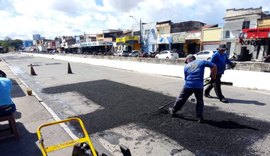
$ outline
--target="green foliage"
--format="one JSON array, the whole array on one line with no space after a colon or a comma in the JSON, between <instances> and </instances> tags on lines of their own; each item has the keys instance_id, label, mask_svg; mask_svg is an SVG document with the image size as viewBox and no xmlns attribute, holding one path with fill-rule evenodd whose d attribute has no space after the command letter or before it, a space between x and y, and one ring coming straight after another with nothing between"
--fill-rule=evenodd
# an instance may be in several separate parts
<instances>
[{"instance_id":1,"label":"green foliage","mask_svg":"<svg viewBox=\"0 0 270 156\"><path fill-rule=\"evenodd\" d=\"M18 39L12 40L9 38L7 36L5 40L0 40L0 46L4 47L6 49L13 49L18 50L22 45L23 47L23 41Z\"/></svg>"}]
</instances>

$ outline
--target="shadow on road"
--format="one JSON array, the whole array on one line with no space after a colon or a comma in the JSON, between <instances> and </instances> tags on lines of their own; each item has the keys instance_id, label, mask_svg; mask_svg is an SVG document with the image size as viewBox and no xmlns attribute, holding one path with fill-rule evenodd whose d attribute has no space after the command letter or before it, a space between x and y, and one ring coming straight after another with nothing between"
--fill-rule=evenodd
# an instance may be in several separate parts
<instances>
[{"instance_id":1,"label":"shadow on road","mask_svg":"<svg viewBox=\"0 0 270 156\"><path fill-rule=\"evenodd\" d=\"M26 95L19 85L16 80L11 79L12 83L12 86L11 95L13 98L26 96Z\"/></svg>"},{"instance_id":2,"label":"shadow on road","mask_svg":"<svg viewBox=\"0 0 270 156\"><path fill-rule=\"evenodd\" d=\"M28 131L22 123L18 122L16 124L20 136L20 140L16 140L15 138L6 139L4 140L0 140L0 146L1 156L16 156L20 155L21 156L38 155L42 155L36 143L37 139L37 137L36 133L32 133ZM0 127L6 126L0 124Z\"/></svg>"},{"instance_id":3,"label":"shadow on road","mask_svg":"<svg viewBox=\"0 0 270 156\"><path fill-rule=\"evenodd\" d=\"M120 83L107 80L98 80L96 81L92 81L53 87L43 89L43 93L50 94L54 94L68 92L76 92L84 96L95 103L105 108L97 111L79 116L85 123L87 130L90 134L99 132L131 123L135 123L140 126L165 135L178 142L181 146L194 153L201 155L252 155L254 151L250 147L257 141L264 138L270 131L270 123L238 115L233 113L221 111L218 107L213 107L206 106L205 109L204 115L206 122L205 124L198 124L195 120L195 104L191 103L186 103L182 109L185 118L172 118L169 114L156 111L156 110L167 102L175 99L175 97L168 96L163 94Z\"/></svg>"},{"instance_id":4,"label":"shadow on road","mask_svg":"<svg viewBox=\"0 0 270 156\"><path fill-rule=\"evenodd\" d=\"M258 101L252 100L247 100L239 99L227 98L230 102L231 103L246 104L252 104L262 106L266 105L267 104Z\"/></svg>"},{"instance_id":5,"label":"shadow on road","mask_svg":"<svg viewBox=\"0 0 270 156\"><path fill-rule=\"evenodd\" d=\"M204 120L203 124L207 124L211 126L218 127L216 128L229 129L244 129L259 130L256 128L251 127L244 125L238 124L237 122L231 121L223 121L225 120L220 121L208 120ZM183 119L183 120L196 122L198 121L194 118L184 117L186 116L182 115L177 114L175 117L176 118ZM169 113L166 111L160 111L164 114Z\"/></svg>"}]
</instances>

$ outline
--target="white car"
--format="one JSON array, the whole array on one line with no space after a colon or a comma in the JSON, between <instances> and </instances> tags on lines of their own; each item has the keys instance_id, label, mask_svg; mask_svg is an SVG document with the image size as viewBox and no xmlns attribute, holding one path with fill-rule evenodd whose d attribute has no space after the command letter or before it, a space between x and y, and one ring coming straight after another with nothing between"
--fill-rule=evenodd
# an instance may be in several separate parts
<instances>
[{"instance_id":1,"label":"white car","mask_svg":"<svg viewBox=\"0 0 270 156\"><path fill-rule=\"evenodd\" d=\"M162 51L158 54L154 57L156 58L161 59L175 59L179 58L178 54L169 50L166 50Z\"/></svg>"},{"instance_id":2,"label":"white car","mask_svg":"<svg viewBox=\"0 0 270 156\"><path fill-rule=\"evenodd\" d=\"M205 50L201 51L193 55L196 57L196 60L206 60L210 61L210 60L212 56L216 51L210 50Z\"/></svg>"}]
</instances>

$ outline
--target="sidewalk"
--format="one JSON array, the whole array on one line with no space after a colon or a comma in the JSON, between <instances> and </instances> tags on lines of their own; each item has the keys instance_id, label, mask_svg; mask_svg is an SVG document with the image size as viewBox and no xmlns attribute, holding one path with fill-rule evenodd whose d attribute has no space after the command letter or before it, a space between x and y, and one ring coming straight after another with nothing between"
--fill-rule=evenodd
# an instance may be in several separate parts
<instances>
[{"instance_id":1,"label":"sidewalk","mask_svg":"<svg viewBox=\"0 0 270 156\"><path fill-rule=\"evenodd\" d=\"M37 156L42 155L38 146L38 140L36 132L39 125L55 120L52 116L38 100L35 96L31 96L27 95L26 91L27 89L25 85L19 80L9 68L5 62L0 61L0 69L3 70L12 81L13 86L12 91L12 95L14 103L16 104L17 110L15 114L17 128L20 136L20 140L16 140L15 138L12 138L4 140L0 140L0 146L1 156ZM53 126L48 129L44 129L44 132L42 131L45 137L49 136L48 140L43 139L47 145L51 145L63 142L71 139L71 137L65 132L63 128L57 125L58 126ZM60 155L58 151L49 155L58 155L56 156L64 155L66 156L71 154L72 149L68 148L67 149L61 150ZM0 122L0 128L6 126L7 122ZM0 134L1 137L1 131Z\"/></svg>"}]
</instances>

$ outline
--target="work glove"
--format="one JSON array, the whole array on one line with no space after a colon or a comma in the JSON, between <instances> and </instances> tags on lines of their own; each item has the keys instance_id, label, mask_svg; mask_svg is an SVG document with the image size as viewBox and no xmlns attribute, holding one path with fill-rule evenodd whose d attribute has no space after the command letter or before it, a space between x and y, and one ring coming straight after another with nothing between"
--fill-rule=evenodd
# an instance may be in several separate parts
<instances>
[{"instance_id":1,"label":"work glove","mask_svg":"<svg viewBox=\"0 0 270 156\"><path fill-rule=\"evenodd\" d=\"M231 68L234 69L236 65L236 63L234 61L231 65Z\"/></svg>"}]
</instances>

